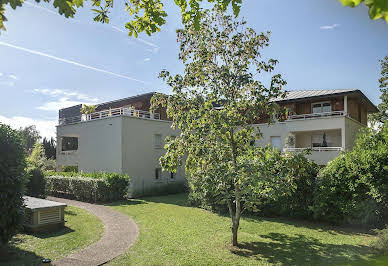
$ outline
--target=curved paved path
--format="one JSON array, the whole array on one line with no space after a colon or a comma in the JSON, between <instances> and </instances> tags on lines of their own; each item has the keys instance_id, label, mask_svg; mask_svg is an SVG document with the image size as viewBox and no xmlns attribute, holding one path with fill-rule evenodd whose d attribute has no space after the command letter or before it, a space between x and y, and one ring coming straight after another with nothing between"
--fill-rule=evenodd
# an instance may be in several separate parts
<instances>
[{"instance_id":1,"label":"curved paved path","mask_svg":"<svg viewBox=\"0 0 388 266\"><path fill-rule=\"evenodd\" d=\"M83 249L71 254L64 258L54 261L52 265L101 265L124 253L136 240L138 236L138 228L134 221L127 216L121 213L103 205L93 204L71 200L60 198L48 197L49 200L66 203L66 204L84 209L97 216L104 223L104 232L102 238L95 243Z\"/></svg>"}]
</instances>

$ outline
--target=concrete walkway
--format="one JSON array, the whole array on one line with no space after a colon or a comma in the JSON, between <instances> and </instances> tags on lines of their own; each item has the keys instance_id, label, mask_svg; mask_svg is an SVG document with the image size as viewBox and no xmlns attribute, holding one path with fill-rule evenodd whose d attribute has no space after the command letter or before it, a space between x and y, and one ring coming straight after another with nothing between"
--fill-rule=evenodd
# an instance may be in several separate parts
<instances>
[{"instance_id":1,"label":"concrete walkway","mask_svg":"<svg viewBox=\"0 0 388 266\"><path fill-rule=\"evenodd\" d=\"M102 238L95 243L64 258L54 261L52 265L101 265L124 253L136 240L138 236L138 228L134 221L127 216L106 206L53 197L48 197L49 200L65 203L69 205L84 209L96 216L104 223L104 232Z\"/></svg>"}]
</instances>

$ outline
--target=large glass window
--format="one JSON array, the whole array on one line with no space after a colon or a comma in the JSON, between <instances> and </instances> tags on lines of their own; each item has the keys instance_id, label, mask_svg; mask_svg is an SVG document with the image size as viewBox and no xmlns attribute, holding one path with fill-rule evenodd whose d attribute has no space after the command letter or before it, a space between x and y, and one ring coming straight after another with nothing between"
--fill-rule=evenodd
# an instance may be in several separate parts
<instances>
[{"instance_id":1,"label":"large glass window","mask_svg":"<svg viewBox=\"0 0 388 266\"><path fill-rule=\"evenodd\" d=\"M76 137L62 137L62 151L71 151L78 150L78 138Z\"/></svg>"},{"instance_id":2,"label":"large glass window","mask_svg":"<svg viewBox=\"0 0 388 266\"><path fill-rule=\"evenodd\" d=\"M331 110L331 103L329 102L322 102L320 103L314 103L312 106L312 112L315 113L320 113L331 112L332 108Z\"/></svg>"}]
</instances>

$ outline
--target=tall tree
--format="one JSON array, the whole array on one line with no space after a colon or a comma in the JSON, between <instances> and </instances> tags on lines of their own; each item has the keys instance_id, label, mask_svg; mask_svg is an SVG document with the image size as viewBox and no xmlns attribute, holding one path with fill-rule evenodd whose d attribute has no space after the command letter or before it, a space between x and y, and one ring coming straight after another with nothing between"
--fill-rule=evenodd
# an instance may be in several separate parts
<instances>
[{"instance_id":1,"label":"tall tree","mask_svg":"<svg viewBox=\"0 0 388 266\"><path fill-rule=\"evenodd\" d=\"M38 142L41 138L39 131L37 130L35 125L31 125L23 128L22 127L18 130L22 136L22 137L24 141L24 146L25 152L30 155L36 142Z\"/></svg>"},{"instance_id":2,"label":"tall tree","mask_svg":"<svg viewBox=\"0 0 388 266\"><path fill-rule=\"evenodd\" d=\"M56 141L51 137L49 141L46 137L44 137L42 143L44 149L45 155L47 159L56 159Z\"/></svg>"},{"instance_id":3,"label":"tall tree","mask_svg":"<svg viewBox=\"0 0 388 266\"><path fill-rule=\"evenodd\" d=\"M129 21L125 24L130 36L134 35L136 38L139 33L144 32L149 35L156 32L160 31L160 27L166 23L165 17L167 17L167 13L165 12L163 2L168 0L128 0L118 2L129 15ZM199 19L203 11L202 6L207 2L216 6L224 11L231 5L235 16L239 15L242 0L209 0L205 1L201 0L174 0L175 4L180 7L183 22L189 21L193 21L197 28L199 27ZM114 5L114 0L90 0L93 7L92 11L95 14L94 21L104 23L109 23L109 14ZM53 6L58 9L59 14L63 15L67 18L69 17L73 18L77 8L83 7L86 0L53 0ZM4 22L8 20L5 15L5 7L7 3L14 9L23 5L24 0L0 0L0 29L5 30ZM50 0L43 0L43 2L50 2ZM34 0L38 3L42 0Z\"/></svg>"},{"instance_id":4,"label":"tall tree","mask_svg":"<svg viewBox=\"0 0 388 266\"><path fill-rule=\"evenodd\" d=\"M373 115L372 118L381 123L388 121L388 56L384 56L386 57L384 59L380 60L381 66L381 77L379 80L380 85L379 86L381 93L381 94L380 98L382 102L378 105L379 113Z\"/></svg>"},{"instance_id":5,"label":"tall tree","mask_svg":"<svg viewBox=\"0 0 388 266\"><path fill-rule=\"evenodd\" d=\"M253 197L254 192L249 184L257 170L254 161L258 149L250 141L260 138L260 132L252 126L253 122L261 118L264 113L271 117L277 109L277 105L270 99L283 95L282 88L286 83L279 74L273 75L269 80L267 87L256 79L264 72L272 72L278 60L262 60L261 50L269 44L269 33L256 33L253 29L246 27L246 21L237 21L215 9L214 12L205 12L201 19L201 30L197 30L193 22L187 23L184 29L177 31L177 38L180 45L179 57L185 65L184 74L172 76L167 70L162 71L160 75L174 91L172 96L157 94L152 98L152 108L154 109L161 105L167 107L167 114L173 120L172 127L180 131L176 138L167 138L166 153L160 160L163 170L174 171L185 160L185 167L190 187L200 193L213 195L217 203L225 204L228 208L232 223L232 246L238 246L237 235L244 201L249 197Z\"/></svg>"}]
</instances>

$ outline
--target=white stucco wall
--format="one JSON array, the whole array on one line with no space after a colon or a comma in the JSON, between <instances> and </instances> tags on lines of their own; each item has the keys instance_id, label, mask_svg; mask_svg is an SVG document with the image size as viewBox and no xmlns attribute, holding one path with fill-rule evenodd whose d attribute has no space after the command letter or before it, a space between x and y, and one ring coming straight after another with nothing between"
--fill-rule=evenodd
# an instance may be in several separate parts
<instances>
[{"instance_id":1,"label":"white stucco wall","mask_svg":"<svg viewBox=\"0 0 388 266\"><path fill-rule=\"evenodd\" d=\"M57 168L66 165L77 165L79 170L79 171L90 172L96 171L121 172L122 168L122 152L121 129L122 125L120 117L114 117L105 119L89 121L84 123L79 123L71 125L57 126ZM61 149L62 145L61 140L61 136L78 137L78 150L62 152Z\"/></svg>"},{"instance_id":2,"label":"white stucco wall","mask_svg":"<svg viewBox=\"0 0 388 266\"><path fill-rule=\"evenodd\" d=\"M168 136L176 136L178 133L171 128L171 122L159 120L150 120L133 117L122 117L122 137L123 156L122 158L123 172L128 174L131 178L131 188L134 194L148 194L155 190L162 189L167 185L178 185L186 182L183 168L179 169L175 175L174 179L171 179L170 172L162 172L162 176L157 181L155 178L155 169L160 167L159 159L165 152L164 147L164 139ZM160 134L162 139L162 148L156 148L154 144L154 134Z\"/></svg>"},{"instance_id":3,"label":"white stucco wall","mask_svg":"<svg viewBox=\"0 0 388 266\"><path fill-rule=\"evenodd\" d=\"M350 118L346 118L345 123L345 149L349 150L353 148L354 144L355 141L358 133L361 128L365 127L364 125L355 120Z\"/></svg>"}]
</instances>

